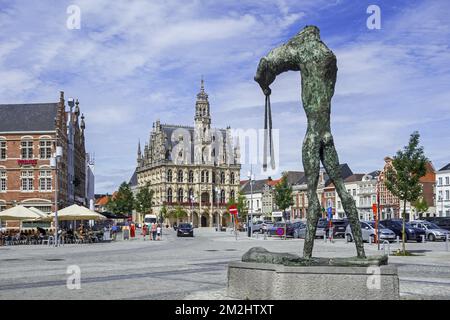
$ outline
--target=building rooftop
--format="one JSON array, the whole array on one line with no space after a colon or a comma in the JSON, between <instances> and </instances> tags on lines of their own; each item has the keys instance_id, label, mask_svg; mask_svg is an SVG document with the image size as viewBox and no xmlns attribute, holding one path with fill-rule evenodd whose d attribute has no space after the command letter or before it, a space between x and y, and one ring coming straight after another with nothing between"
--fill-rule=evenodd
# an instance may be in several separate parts
<instances>
[{"instance_id":1,"label":"building rooftop","mask_svg":"<svg viewBox=\"0 0 450 320\"><path fill-rule=\"evenodd\" d=\"M0 104L0 132L8 132L53 131L55 130L55 119L57 115L58 103L36 103L34 104Z\"/></svg>"},{"instance_id":2,"label":"building rooftop","mask_svg":"<svg viewBox=\"0 0 450 320\"><path fill-rule=\"evenodd\" d=\"M354 174L352 175L347 177L344 181L345 182L355 182L363 180L361 179L366 175L364 174Z\"/></svg>"},{"instance_id":3,"label":"building rooftop","mask_svg":"<svg viewBox=\"0 0 450 320\"><path fill-rule=\"evenodd\" d=\"M450 163L448 163L448 164L441 168L439 171L445 171L450 170Z\"/></svg>"}]
</instances>

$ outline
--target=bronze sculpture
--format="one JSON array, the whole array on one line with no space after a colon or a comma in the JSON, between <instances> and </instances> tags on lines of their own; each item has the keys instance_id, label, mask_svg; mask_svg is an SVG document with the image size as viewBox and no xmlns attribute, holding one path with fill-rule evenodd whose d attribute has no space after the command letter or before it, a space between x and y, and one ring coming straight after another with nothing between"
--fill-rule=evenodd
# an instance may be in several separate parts
<instances>
[{"instance_id":1,"label":"bronze sculpture","mask_svg":"<svg viewBox=\"0 0 450 320\"><path fill-rule=\"evenodd\" d=\"M365 258L365 254L358 215L355 203L351 195L347 192L341 175L338 157L334 144L330 126L331 99L334 93L337 71L336 58L332 51L321 41L319 29L314 26L307 26L285 44L271 51L260 60L255 78L266 96L266 105L271 92L270 86L278 75L289 70L301 72L302 96L302 103L307 116L308 125L306 135L303 142L302 159L308 187L308 205L307 228L303 256L307 259L311 259L317 224L321 210L321 206L316 193L319 178L320 162L321 162L336 188L350 223L356 247L358 258Z\"/></svg>"}]
</instances>

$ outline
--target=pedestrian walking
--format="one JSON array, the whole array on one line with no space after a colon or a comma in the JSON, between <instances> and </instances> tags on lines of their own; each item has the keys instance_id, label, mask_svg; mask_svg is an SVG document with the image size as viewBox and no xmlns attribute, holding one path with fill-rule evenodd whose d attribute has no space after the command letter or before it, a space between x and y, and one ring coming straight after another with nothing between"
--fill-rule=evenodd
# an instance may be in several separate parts
<instances>
[{"instance_id":1,"label":"pedestrian walking","mask_svg":"<svg viewBox=\"0 0 450 320\"><path fill-rule=\"evenodd\" d=\"M161 228L159 224L157 227L157 240L161 240Z\"/></svg>"},{"instance_id":2,"label":"pedestrian walking","mask_svg":"<svg viewBox=\"0 0 450 320\"><path fill-rule=\"evenodd\" d=\"M152 239L152 240L156 240L157 231L157 227L156 223L152 223L151 229L152 235L151 233Z\"/></svg>"},{"instance_id":3,"label":"pedestrian walking","mask_svg":"<svg viewBox=\"0 0 450 320\"><path fill-rule=\"evenodd\" d=\"M143 240L145 241L148 229L147 225L144 223L142 228L142 232Z\"/></svg>"},{"instance_id":4,"label":"pedestrian walking","mask_svg":"<svg viewBox=\"0 0 450 320\"><path fill-rule=\"evenodd\" d=\"M116 238L118 229L117 225L113 225L111 231L113 240L116 241Z\"/></svg>"}]
</instances>

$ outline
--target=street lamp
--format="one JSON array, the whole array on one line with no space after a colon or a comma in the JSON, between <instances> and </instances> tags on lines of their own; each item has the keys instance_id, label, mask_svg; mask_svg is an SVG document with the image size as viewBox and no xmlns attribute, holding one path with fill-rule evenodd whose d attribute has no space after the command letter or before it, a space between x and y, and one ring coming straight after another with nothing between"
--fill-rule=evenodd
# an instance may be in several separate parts
<instances>
[{"instance_id":1,"label":"street lamp","mask_svg":"<svg viewBox=\"0 0 450 320\"><path fill-rule=\"evenodd\" d=\"M217 204L217 214L220 216L218 212L219 212L219 203L218 199L219 201L218 195L219 197L219 189L216 185L213 190L214 193L215 191L215 197ZM216 231L220 231L219 228L219 218L220 217L216 216L216 227L217 225Z\"/></svg>"},{"instance_id":2,"label":"street lamp","mask_svg":"<svg viewBox=\"0 0 450 320\"><path fill-rule=\"evenodd\" d=\"M189 217L189 221L192 225L193 227L193 212L194 202L196 198L193 194L189 196L191 207L191 211Z\"/></svg>"},{"instance_id":3,"label":"street lamp","mask_svg":"<svg viewBox=\"0 0 450 320\"><path fill-rule=\"evenodd\" d=\"M54 155L55 156L50 159L50 163L51 167L55 169L55 233L54 238L55 246L58 246L58 196L59 182L58 167L58 163L62 157L63 153L63 150L61 146L56 146L56 151Z\"/></svg>"},{"instance_id":4,"label":"street lamp","mask_svg":"<svg viewBox=\"0 0 450 320\"><path fill-rule=\"evenodd\" d=\"M248 228L248 237L252 237L253 235L253 186L254 176L252 172L252 167L251 165L251 169L248 173L248 177L250 185L251 192L250 209L250 222Z\"/></svg>"}]
</instances>

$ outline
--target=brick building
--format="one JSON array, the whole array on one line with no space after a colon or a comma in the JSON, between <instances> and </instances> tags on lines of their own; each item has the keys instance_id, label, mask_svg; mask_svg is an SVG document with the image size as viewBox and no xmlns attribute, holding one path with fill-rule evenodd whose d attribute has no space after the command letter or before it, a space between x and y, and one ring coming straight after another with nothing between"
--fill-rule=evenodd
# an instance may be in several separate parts
<instances>
[{"instance_id":1,"label":"brick building","mask_svg":"<svg viewBox=\"0 0 450 320\"><path fill-rule=\"evenodd\" d=\"M35 207L48 213L54 210L55 183L55 169L51 167L50 161L54 154L57 145L62 147L63 154L58 166L58 189L59 208L65 207L74 203L86 204L86 161L84 129L85 129L84 116L80 115L79 102L69 101L70 109L66 112L64 93L60 92L60 102L48 103L16 104L0 104L0 211L19 204L29 207Z\"/></svg>"},{"instance_id":2,"label":"brick building","mask_svg":"<svg viewBox=\"0 0 450 320\"><path fill-rule=\"evenodd\" d=\"M388 168L393 166L392 162L393 158L387 157L385 159L385 165L378 178L377 188L379 193L382 218L388 219L393 218L401 218L402 205L399 199L392 194L387 188L385 184L385 176ZM431 162L427 162L426 167L426 175L420 178L420 182L422 186L422 197L427 203L429 207L428 214L426 215L434 215L435 211L434 203L435 201L435 181L436 177L435 170ZM419 216L415 211L411 204L407 202L406 207L406 214L407 220L419 218Z\"/></svg>"}]
</instances>

